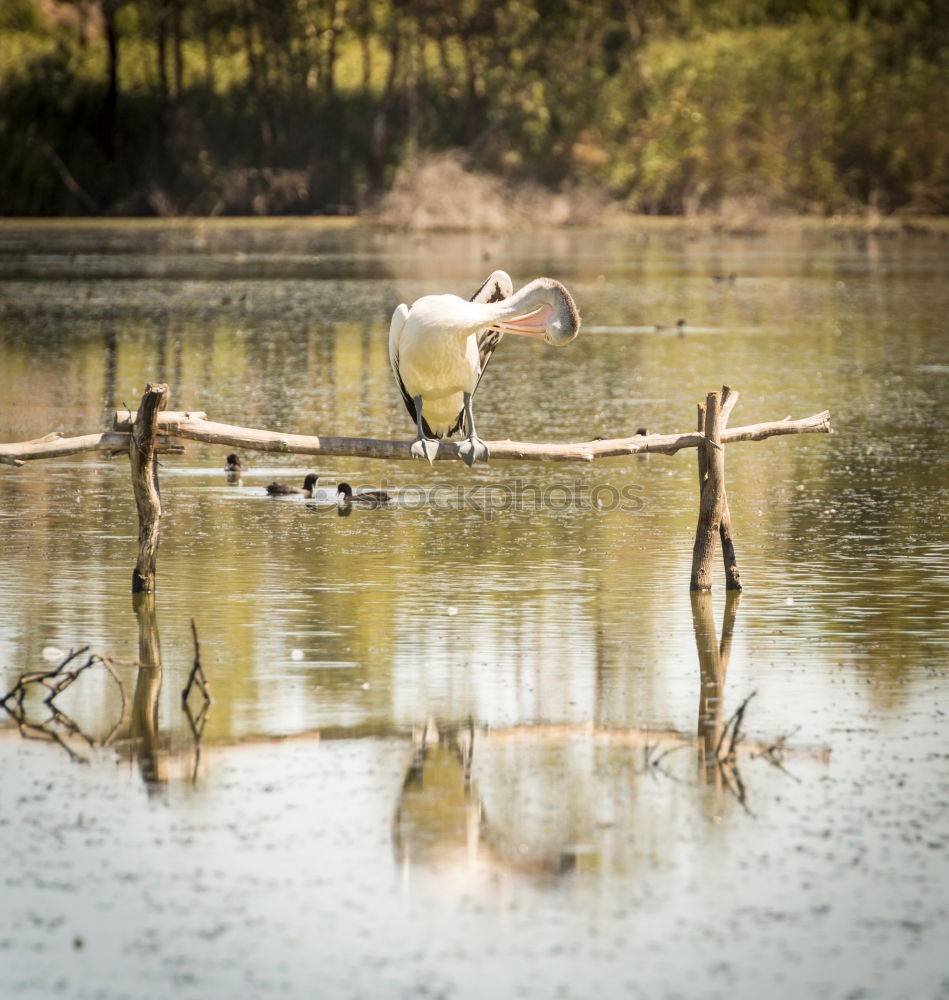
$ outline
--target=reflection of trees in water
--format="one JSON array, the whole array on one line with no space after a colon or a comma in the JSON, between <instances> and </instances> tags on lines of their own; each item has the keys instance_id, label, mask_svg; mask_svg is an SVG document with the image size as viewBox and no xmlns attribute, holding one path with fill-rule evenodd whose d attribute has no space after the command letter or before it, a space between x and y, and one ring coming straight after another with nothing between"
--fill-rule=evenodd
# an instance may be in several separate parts
<instances>
[{"instance_id":1,"label":"reflection of trees in water","mask_svg":"<svg viewBox=\"0 0 949 1000\"><path fill-rule=\"evenodd\" d=\"M756 756L781 768L787 748L784 736L767 745L747 739L740 730L751 695L728 717L725 713L725 682L740 598L737 592L727 596L721 636L716 630L711 594L696 593L692 598L693 625L699 665L697 728L691 732L595 723L529 724L490 729L478 726L471 717L461 722L433 719L413 732L413 754L397 793L392 826L392 845L396 859L406 869L426 869L438 873L466 871L477 877L515 875L545 882L575 870L625 867L650 853L648 842L665 824L657 815L665 801L651 781L667 781L669 789L695 783L714 794L711 807L717 815L731 800L750 813L748 789L738 765ZM85 760L79 750L112 747L136 762L150 795L167 787L169 761L182 754L169 729L160 731L158 709L163 671L154 595L150 593L133 598L139 641L134 690L129 703L115 663L81 649L53 670L24 675L0 703L17 722L22 736L56 742L75 760ZM101 662L122 689L122 706L109 734L100 739L89 737L52 702L87 669ZM193 742L193 765L187 771L192 784L198 779L202 736L210 703L196 628L192 621L195 657L181 701ZM320 740L405 737L389 723L319 729ZM49 717L39 721L30 718L26 695L31 685L43 687ZM204 699L194 712L196 686ZM609 695L597 692L596 705ZM597 681L608 687L609 677Z\"/></svg>"}]
</instances>

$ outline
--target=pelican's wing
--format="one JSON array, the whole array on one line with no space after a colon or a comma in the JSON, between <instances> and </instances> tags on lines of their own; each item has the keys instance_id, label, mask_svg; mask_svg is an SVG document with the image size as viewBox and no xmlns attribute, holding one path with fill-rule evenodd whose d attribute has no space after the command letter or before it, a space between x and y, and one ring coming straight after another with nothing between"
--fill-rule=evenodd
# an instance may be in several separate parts
<instances>
[{"instance_id":1,"label":"pelican's wing","mask_svg":"<svg viewBox=\"0 0 949 1000\"><path fill-rule=\"evenodd\" d=\"M414 403L406 389L399 370L399 347L401 336L409 311L407 305L403 303L396 308L391 318L388 343L390 363L408 412L415 422L416 414Z\"/></svg>"},{"instance_id":2,"label":"pelican's wing","mask_svg":"<svg viewBox=\"0 0 949 1000\"><path fill-rule=\"evenodd\" d=\"M414 401L405 386L400 373L399 364L399 348L401 336L409 313L409 308L403 303L395 309L390 323L389 340L389 352L390 364L398 384L404 403L413 423L417 423L417 416ZM424 433L429 437L435 436L423 415L422 424Z\"/></svg>"},{"instance_id":3,"label":"pelican's wing","mask_svg":"<svg viewBox=\"0 0 949 1000\"><path fill-rule=\"evenodd\" d=\"M472 297L470 301L485 303L499 302L513 294L513 284L511 278L506 272L499 270L492 273ZM489 327L478 331L477 338L480 360L479 385L485 369L503 335L500 330Z\"/></svg>"},{"instance_id":4,"label":"pelican's wing","mask_svg":"<svg viewBox=\"0 0 949 1000\"><path fill-rule=\"evenodd\" d=\"M472 296L469 301L483 303L490 303L500 301L511 295L513 291L513 282L506 272L499 270L492 273ZM475 388L479 385L486 366L503 335L501 331L491 327L487 327L478 331L476 335L479 352L479 376ZM460 431L467 432L463 409L459 413L456 421L445 436L449 437Z\"/></svg>"}]
</instances>

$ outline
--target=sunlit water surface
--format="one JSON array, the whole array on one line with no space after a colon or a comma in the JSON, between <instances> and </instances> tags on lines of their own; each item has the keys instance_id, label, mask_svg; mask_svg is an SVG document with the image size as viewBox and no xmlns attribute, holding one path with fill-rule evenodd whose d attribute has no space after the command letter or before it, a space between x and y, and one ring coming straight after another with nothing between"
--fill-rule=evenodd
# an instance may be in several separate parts
<instances>
[{"instance_id":1,"label":"sunlit water surface","mask_svg":"<svg viewBox=\"0 0 949 1000\"><path fill-rule=\"evenodd\" d=\"M156 600L135 605L129 592L138 534L127 459L94 454L0 468L0 697L26 672L52 669L71 649L112 658L118 681L97 662L47 708L32 694L19 714L0 711L0 949L4 991L25 997L443 996L448 997L949 997L949 529L949 254L935 238L814 235L686 238L658 231L410 237L300 223L0 227L0 442L108 429L115 409L137 406L146 382L168 381L173 409L203 410L214 420L301 433L407 438L413 432L389 371L386 334L393 306L433 290L470 294L492 268L505 267L518 283L549 273L572 289L584 319L581 337L561 351L507 337L478 391L479 430L486 439L565 440L694 429L696 402L726 382L741 393L730 426L831 411L836 432L736 444L727 449L728 495L745 592L727 601L719 568L713 597L690 599L688 583L698 497L694 451L573 466L496 462L482 469L245 453L240 483L225 479L225 449L193 444L162 461L163 520ZM331 499L340 480L396 493L393 508L339 516ZM184 712L180 697L194 662L193 618L214 702L205 716L197 691ZM270 500L262 488L275 478L298 484L309 470L321 475L317 499ZM726 758L737 711L747 698L733 757Z\"/></svg>"}]
</instances>

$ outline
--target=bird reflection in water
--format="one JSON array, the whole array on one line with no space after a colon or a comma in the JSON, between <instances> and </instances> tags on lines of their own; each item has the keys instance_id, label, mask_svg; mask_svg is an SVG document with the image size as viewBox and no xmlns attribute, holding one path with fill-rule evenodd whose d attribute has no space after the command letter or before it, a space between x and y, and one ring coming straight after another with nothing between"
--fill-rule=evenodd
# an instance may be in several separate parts
<instances>
[{"instance_id":1,"label":"bird reflection in water","mask_svg":"<svg viewBox=\"0 0 949 1000\"><path fill-rule=\"evenodd\" d=\"M401 787L393 821L393 847L396 858L406 869L417 866L438 871L455 867L485 866L499 874L517 874L545 880L563 875L576 867L576 853L567 846L560 850L524 843L492 824L478 790L471 777L471 768L476 736L473 720L461 724L439 724L432 720L414 733L414 752Z\"/></svg>"}]
</instances>

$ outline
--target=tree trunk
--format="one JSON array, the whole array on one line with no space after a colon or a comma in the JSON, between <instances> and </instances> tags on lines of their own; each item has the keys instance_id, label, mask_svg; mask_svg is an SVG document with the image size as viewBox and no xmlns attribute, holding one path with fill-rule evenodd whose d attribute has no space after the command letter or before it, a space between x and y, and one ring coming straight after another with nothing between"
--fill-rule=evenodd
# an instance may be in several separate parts
<instances>
[{"instance_id":1,"label":"tree trunk","mask_svg":"<svg viewBox=\"0 0 949 1000\"><path fill-rule=\"evenodd\" d=\"M393 27L389 53L390 63L383 95L373 121L368 169L370 193L378 193L383 187L388 149L388 119L396 97L396 87L401 53L400 36L397 27Z\"/></svg>"},{"instance_id":2,"label":"tree trunk","mask_svg":"<svg viewBox=\"0 0 949 1000\"><path fill-rule=\"evenodd\" d=\"M173 53L174 87L174 92L176 99L180 99L183 91L183 63L182 40L182 0L172 0L171 10Z\"/></svg>"},{"instance_id":3,"label":"tree trunk","mask_svg":"<svg viewBox=\"0 0 949 1000\"><path fill-rule=\"evenodd\" d=\"M103 108L101 131L101 141L107 157L111 161L115 159L117 151L118 66L119 54L116 15L118 4L115 0L103 0L102 7L103 24L107 50L107 85Z\"/></svg>"}]
</instances>

